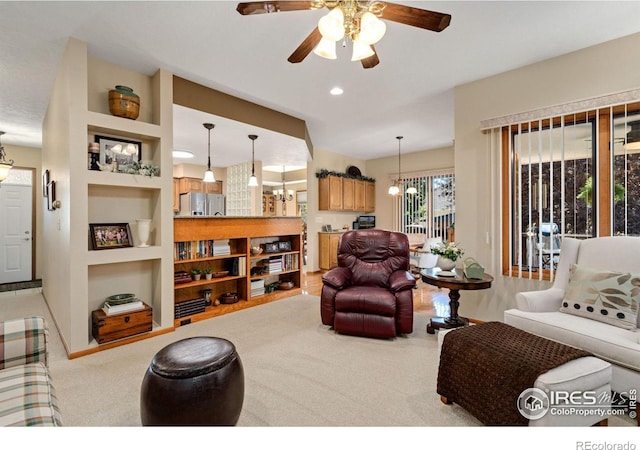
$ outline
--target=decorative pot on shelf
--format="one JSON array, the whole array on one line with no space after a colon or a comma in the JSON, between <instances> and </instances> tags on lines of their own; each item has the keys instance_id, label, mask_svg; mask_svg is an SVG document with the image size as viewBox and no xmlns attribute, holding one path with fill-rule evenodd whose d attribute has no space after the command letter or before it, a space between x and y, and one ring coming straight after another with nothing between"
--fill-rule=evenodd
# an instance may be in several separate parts
<instances>
[{"instance_id":1,"label":"decorative pot on shelf","mask_svg":"<svg viewBox=\"0 0 640 450\"><path fill-rule=\"evenodd\" d=\"M150 230L151 219L136 219L138 236L140 242L138 247L149 247L147 241L149 240Z\"/></svg>"},{"instance_id":2,"label":"decorative pot on shelf","mask_svg":"<svg viewBox=\"0 0 640 450\"><path fill-rule=\"evenodd\" d=\"M441 256L438 256L437 266L443 270L445 271L449 271L455 268L456 264L456 262L448 258L445 258Z\"/></svg>"},{"instance_id":3,"label":"decorative pot on shelf","mask_svg":"<svg viewBox=\"0 0 640 450\"><path fill-rule=\"evenodd\" d=\"M135 120L139 117L140 100L139 96L133 92L133 89L126 86L118 85L114 89L110 90L108 95L109 103L109 109L110 113L116 116Z\"/></svg>"}]
</instances>

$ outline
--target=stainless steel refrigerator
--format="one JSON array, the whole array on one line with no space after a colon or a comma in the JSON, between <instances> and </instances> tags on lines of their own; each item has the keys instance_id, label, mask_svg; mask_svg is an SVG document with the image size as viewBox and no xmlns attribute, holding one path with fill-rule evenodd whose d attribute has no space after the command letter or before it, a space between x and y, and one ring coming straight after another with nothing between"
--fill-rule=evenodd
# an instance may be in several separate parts
<instances>
[{"instance_id":1,"label":"stainless steel refrigerator","mask_svg":"<svg viewBox=\"0 0 640 450\"><path fill-rule=\"evenodd\" d=\"M205 193L191 192L192 193L180 194L180 210L178 214L180 216L225 216L225 197L221 194L209 194Z\"/></svg>"}]
</instances>

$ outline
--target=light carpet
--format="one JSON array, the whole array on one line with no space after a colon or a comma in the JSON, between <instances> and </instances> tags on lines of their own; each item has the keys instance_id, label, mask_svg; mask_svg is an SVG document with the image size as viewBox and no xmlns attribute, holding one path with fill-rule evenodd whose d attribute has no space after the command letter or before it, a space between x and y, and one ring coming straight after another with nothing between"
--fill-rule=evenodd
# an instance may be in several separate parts
<instances>
[{"instance_id":1,"label":"light carpet","mask_svg":"<svg viewBox=\"0 0 640 450\"><path fill-rule=\"evenodd\" d=\"M243 363L245 375L245 399L238 427L465 427L482 425L458 405L442 405L436 391L437 369L437 337L426 333L427 314L418 312L414 317L414 333L390 340L364 338L338 334L320 322L319 296L300 295L180 327L174 332L71 360L67 357L41 295L0 299L0 320L36 314L46 316L51 328L51 369L65 427L121 427L140 426L139 396L142 379L154 354L170 343L192 336L217 336L233 341ZM613 419L609 425L634 425L631 421Z\"/></svg>"}]
</instances>

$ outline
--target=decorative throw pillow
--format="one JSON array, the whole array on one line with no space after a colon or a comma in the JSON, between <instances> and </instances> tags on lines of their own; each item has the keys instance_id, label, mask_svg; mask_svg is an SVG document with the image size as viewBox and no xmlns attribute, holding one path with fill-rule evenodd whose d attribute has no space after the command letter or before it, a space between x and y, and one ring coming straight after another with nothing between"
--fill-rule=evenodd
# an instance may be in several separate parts
<instances>
[{"instance_id":1,"label":"decorative throw pillow","mask_svg":"<svg viewBox=\"0 0 640 450\"><path fill-rule=\"evenodd\" d=\"M572 264L570 268L570 277L566 293L560 311L566 313L580 316L607 323L618 327L632 330L637 328L638 309L640 300L640 275L628 273L605 271L594 269L580 265Z\"/></svg>"}]
</instances>

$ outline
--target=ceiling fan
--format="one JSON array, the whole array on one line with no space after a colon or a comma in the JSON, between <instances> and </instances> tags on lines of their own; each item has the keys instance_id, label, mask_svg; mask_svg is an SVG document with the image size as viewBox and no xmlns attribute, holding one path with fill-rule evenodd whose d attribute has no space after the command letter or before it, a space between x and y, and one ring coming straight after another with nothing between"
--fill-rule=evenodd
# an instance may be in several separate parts
<instances>
[{"instance_id":1,"label":"ceiling fan","mask_svg":"<svg viewBox=\"0 0 640 450\"><path fill-rule=\"evenodd\" d=\"M325 7L331 10L328 14L320 19L318 25L288 58L289 63L301 63L311 51L320 56L330 59L336 59L335 42L349 37L353 43L352 61L360 60L362 65L366 69L374 67L380 62L374 46L382 37L386 30L386 26L380 18L433 31L440 32L450 25L451 15L382 1L342 0L318 0L316 1L264 1L239 3L236 9L241 15L247 15L318 9Z\"/></svg>"}]
</instances>

